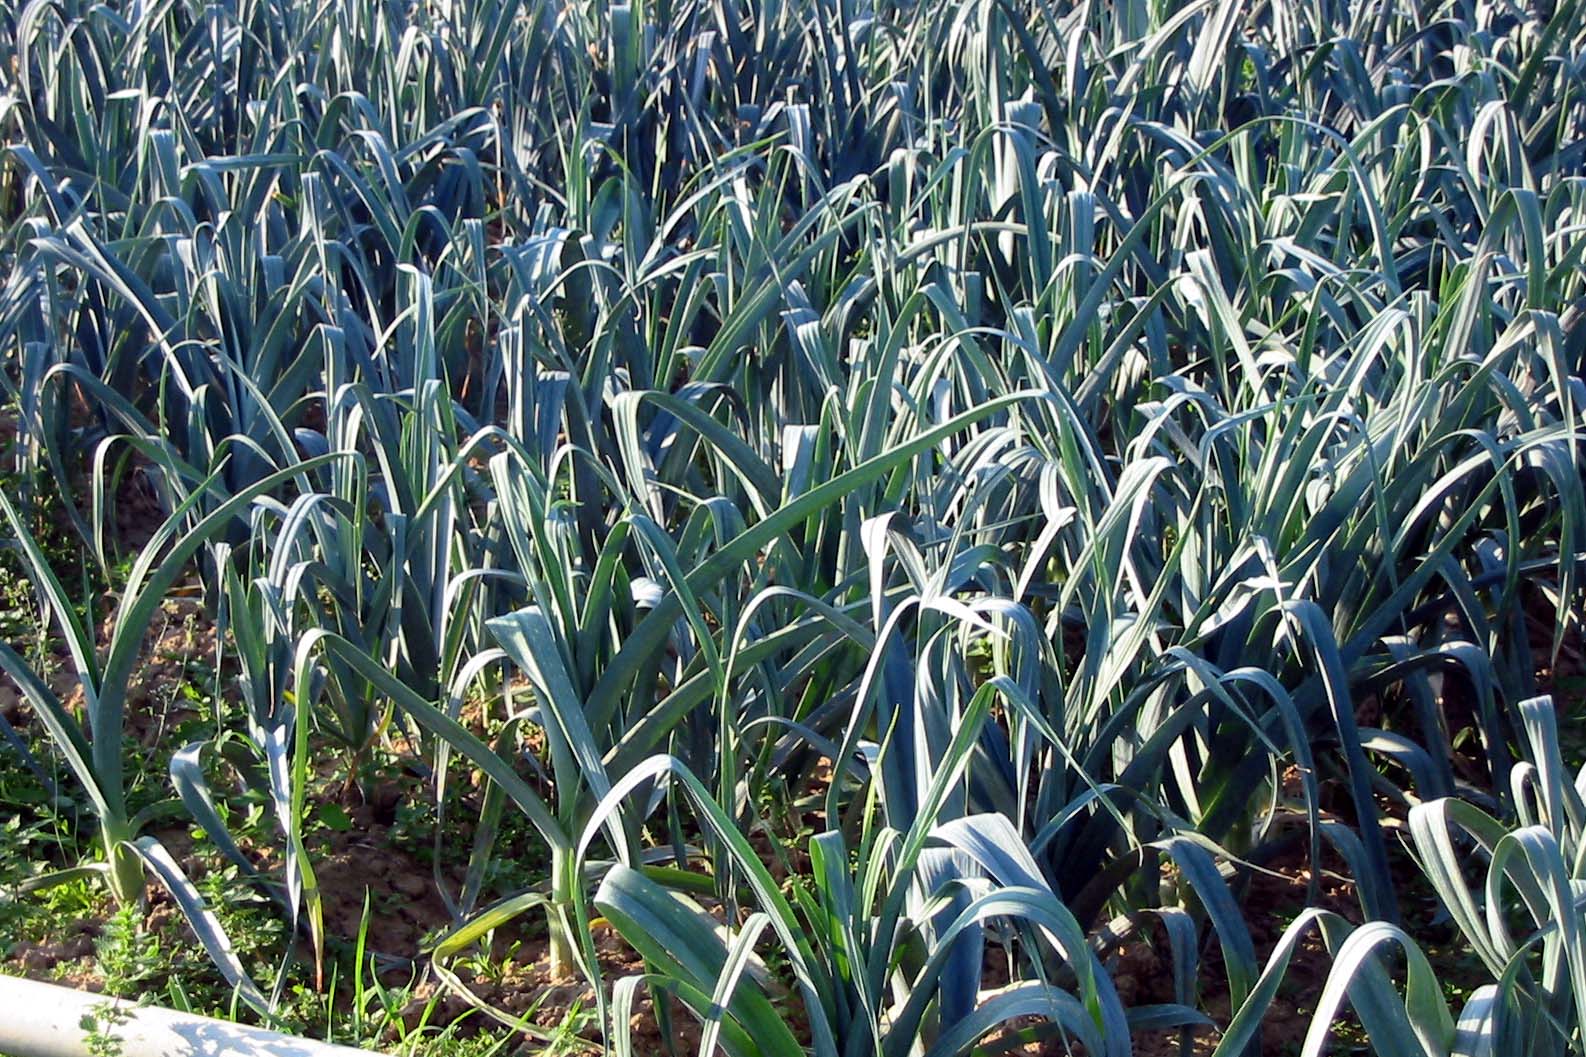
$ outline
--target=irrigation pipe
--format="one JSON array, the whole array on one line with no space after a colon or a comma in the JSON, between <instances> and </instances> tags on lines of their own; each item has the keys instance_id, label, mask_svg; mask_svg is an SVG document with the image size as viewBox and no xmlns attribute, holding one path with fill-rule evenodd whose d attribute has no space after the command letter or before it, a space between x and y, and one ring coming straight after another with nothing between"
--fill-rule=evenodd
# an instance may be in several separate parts
<instances>
[{"instance_id":1,"label":"irrigation pipe","mask_svg":"<svg viewBox=\"0 0 1586 1057\"><path fill-rule=\"evenodd\" d=\"M146 1006L55 985L0 975L0 1055L7 1057L285 1057L371 1057L368 1052L154 1006Z\"/></svg>"}]
</instances>

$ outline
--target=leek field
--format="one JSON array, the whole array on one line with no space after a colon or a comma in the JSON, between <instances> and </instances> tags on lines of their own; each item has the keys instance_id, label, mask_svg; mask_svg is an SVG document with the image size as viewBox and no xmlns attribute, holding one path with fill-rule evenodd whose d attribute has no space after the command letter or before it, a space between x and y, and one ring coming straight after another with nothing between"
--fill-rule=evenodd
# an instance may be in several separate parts
<instances>
[{"instance_id":1,"label":"leek field","mask_svg":"<svg viewBox=\"0 0 1586 1057\"><path fill-rule=\"evenodd\" d=\"M410 1056L869 1057L1379 1054L1389 1057L1586 1057L1586 436L1586 2L1537 0L0 0L0 971L105 992L107 1017L89 1042L115 1053L113 996Z\"/></svg>"}]
</instances>

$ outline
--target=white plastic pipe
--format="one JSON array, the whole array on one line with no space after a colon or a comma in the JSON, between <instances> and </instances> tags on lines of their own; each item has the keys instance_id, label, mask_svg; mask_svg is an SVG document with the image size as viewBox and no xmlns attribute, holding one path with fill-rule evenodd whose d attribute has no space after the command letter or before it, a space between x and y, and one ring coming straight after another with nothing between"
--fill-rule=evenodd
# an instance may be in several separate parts
<instances>
[{"instance_id":1,"label":"white plastic pipe","mask_svg":"<svg viewBox=\"0 0 1586 1057\"><path fill-rule=\"evenodd\" d=\"M157 1007L146 1006L45 983L0 975L0 1055L7 1057L90 1057L90 1039L99 1036L98 1053L115 1053L122 1057L370 1057L368 1052Z\"/></svg>"}]
</instances>

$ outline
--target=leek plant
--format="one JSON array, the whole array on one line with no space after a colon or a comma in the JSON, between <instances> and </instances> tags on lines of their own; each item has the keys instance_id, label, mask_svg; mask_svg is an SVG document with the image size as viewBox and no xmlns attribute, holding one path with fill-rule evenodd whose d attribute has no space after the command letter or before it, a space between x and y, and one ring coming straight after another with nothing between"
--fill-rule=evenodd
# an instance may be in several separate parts
<instances>
[{"instance_id":1,"label":"leek plant","mask_svg":"<svg viewBox=\"0 0 1586 1057\"><path fill-rule=\"evenodd\" d=\"M25 488L0 509L84 688L85 724L9 649L0 657L95 810L105 874L118 901L135 901L158 854L126 807L119 732L144 621L170 585L194 576L220 631L227 684L214 735L178 749L169 766L174 799L324 953L328 941L305 823L311 796L362 793L375 762L395 760L429 786L441 853L459 809L458 758L484 785L462 883L437 878L453 920L429 953L451 987L455 958L524 913L546 914L552 972L597 981L606 1037L620 1048L640 988L675 997L702 1022L707 1053L952 1054L1011 1031L1122 1055L1132 1030L1205 1027L1200 992L1228 992L1223 1052L1249 1052L1300 931L1318 927L1340 957L1307 1045L1316 1050L1345 994L1383 1052L1573 1052L1583 987L1568 933L1580 809L1538 694L1578 630L1586 519L1580 440L1586 305L1586 6L1458 0L1358 4L836 0L568 0L556 3L0 0L0 353L21 481L52 481L88 550L112 567L114 506L132 479L151 482L166 519L123 590L105 653L27 533ZM1241 897L1253 865L1284 855L1295 835L1313 877L1327 841L1358 882L1364 926L1308 911L1262 973ZM1407 819L1422 865L1495 984L1455 1019L1401 927L1395 819ZM1165 921L1178 975L1173 1003L1126 1010L1097 955L1104 929ZM260 871L226 830L214 759L272 806L278 854ZM551 865L543 883L486 898L502 811L523 811ZM589 937L600 917L646 960L645 972L610 982ZM1484 847L1495 871L1480 893L1453 866L1463 848ZM1377 949L1404 946L1410 988L1399 1003ZM1005 990L982 988L988 956L1009 967Z\"/></svg>"},{"instance_id":2,"label":"leek plant","mask_svg":"<svg viewBox=\"0 0 1586 1057\"><path fill-rule=\"evenodd\" d=\"M1333 965L1300 1052L1308 1055L1324 1053L1327 1036L1347 1000L1379 1051L1445 1056L1525 1052L1571 1055L1582 1051L1586 1015L1581 974L1586 967L1582 943L1582 791L1586 786L1586 768L1572 780L1562 764L1553 700L1544 696L1519 703L1525 724L1524 757L1509 774L1518 818L1509 825L1468 802L1446 797L1417 804L1408 819L1420 870L1491 981L1474 989L1458 1010L1451 1010L1432 966L1412 935L1383 922L1354 928L1327 912L1306 912L1285 932L1248 1003L1237 1013L1216 1053L1238 1053L1276 991L1299 939L1312 929L1322 932L1333 955ZM1402 991L1392 981L1385 952L1401 955L1405 982Z\"/></svg>"}]
</instances>

